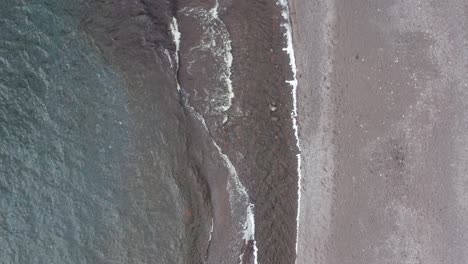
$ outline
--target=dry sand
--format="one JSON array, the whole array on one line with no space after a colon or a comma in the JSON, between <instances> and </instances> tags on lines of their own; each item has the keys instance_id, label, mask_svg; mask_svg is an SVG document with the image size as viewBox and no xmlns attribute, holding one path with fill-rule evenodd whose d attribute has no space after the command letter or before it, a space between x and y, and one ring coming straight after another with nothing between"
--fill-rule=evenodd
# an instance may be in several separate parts
<instances>
[{"instance_id":1,"label":"dry sand","mask_svg":"<svg viewBox=\"0 0 468 264\"><path fill-rule=\"evenodd\" d=\"M437 1L339 0L333 1L303 0L291 0L290 4L292 13L299 82L298 90L300 135L302 151L302 194L299 227L297 263L360 263L450 263L459 264L468 263L468 73L467 1L462 0Z\"/></svg>"}]
</instances>

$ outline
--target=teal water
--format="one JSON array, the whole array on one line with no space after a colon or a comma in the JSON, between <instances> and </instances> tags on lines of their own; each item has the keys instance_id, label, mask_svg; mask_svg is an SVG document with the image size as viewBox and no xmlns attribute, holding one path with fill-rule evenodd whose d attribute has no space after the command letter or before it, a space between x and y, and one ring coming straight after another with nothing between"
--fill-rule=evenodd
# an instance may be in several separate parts
<instances>
[{"instance_id":1,"label":"teal water","mask_svg":"<svg viewBox=\"0 0 468 264\"><path fill-rule=\"evenodd\" d=\"M164 139L157 136L153 142L152 158L158 160L149 172L139 169L139 151L134 143L137 124L128 111L128 89L122 77L101 55L91 39L80 30L79 14L86 5L83 1L52 1L2 0L0 7L0 263L180 263L184 223L177 220L183 210L174 180L169 177L159 177L159 166L164 166L166 157L158 151ZM142 181L150 176L151 182Z\"/></svg>"}]
</instances>

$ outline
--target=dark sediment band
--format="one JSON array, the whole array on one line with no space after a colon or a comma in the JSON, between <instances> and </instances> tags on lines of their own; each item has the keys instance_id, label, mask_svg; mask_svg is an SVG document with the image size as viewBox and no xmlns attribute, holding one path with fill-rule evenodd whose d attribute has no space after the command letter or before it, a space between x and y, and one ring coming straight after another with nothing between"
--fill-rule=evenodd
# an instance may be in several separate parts
<instances>
[{"instance_id":1,"label":"dark sediment band","mask_svg":"<svg viewBox=\"0 0 468 264\"><path fill-rule=\"evenodd\" d=\"M176 88L176 80L165 53L167 49L174 57L175 47L169 27L176 6L164 1L119 1L99 2L92 2L82 23L82 27L94 40L106 59L117 68L127 81L129 97L128 110L135 121L142 125L136 128L137 147L141 155L137 158L136 165L142 173L141 181L149 183L155 177L173 177L183 197L185 210L180 217L184 219L186 228L185 233L186 240L179 250L186 255L184 263L200 263L204 261L211 222L210 188L203 175L204 170L198 156L203 150L204 144L193 143L194 139L201 140L207 135L200 135L200 129L187 113L184 108ZM154 166L154 152L167 156L170 163L158 168ZM163 134L165 149L157 149L152 142L158 134ZM137 175L129 175L129 184L137 179ZM146 193L151 193L152 189L147 189ZM151 184L147 184L145 188L150 188ZM193 151L196 144L197 151Z\"/></svg>"},{"instance_id":2,"label":"dark sediment band","mask_svg":"<svg viewBox=\"0 0 468 264\"><path fill-rule=\"evenodd\" d=\"M229 173L215 149L212 139L217 143L233 164L255 207L255 238L257 242L259 263L293 263L295 258L297 195L297 177L296 146L291 117L292 103L291 87L284 81L290 80L292 75L287 54L282 50L286 46L280 6L273 1L220 1L219 16L226 26L232 42L233 63L231 76L235 97L227 113L228 119L223 125L215 120L216 116L204 116L210 131L205 130L184 105L176 89L176 80L165 55L166 49L174 60L175 47L169 27L173 16L186 6L201 6L209 10L215 2L199 1L180 2L155 1L139 1L135 2L115 1L104 3L93 2L82 24L85 30L92 36L107 59L121 71L128 83L130 99L129 112L145 126L136 129L139 140L137 146L144 154L136 164L144 170L152 171L151 138L154 133L164 133L168 147L163 150L173 159L168 174L174 177L186 203L186 244L182 251L186 253L186 263L200 263L205 261L207 252L221 257L227 254L236 260L242 252L232 252L227 248L230 231L222 231L231 228L233 224L229 212L229 198L225 188ZM182 34L181 57L192 47L190 35L183 33L197 30L197 26L182 18L178 18ZM189 94L201 88L194 85L193 77L181 71L176 75ZM217 218L213 234L226 239L214 245L208 245L212 216ZM253 263L253 241L247 241L244 251L243 263ZM149 182L154 175L145 173L142 180ZM204 106L193 102L194 109L200 109ZM187 63L182 59L181 69L187 68ZM223 263L230 263L231 258L227 256Z\"/></svg>"},{"instance_id":3,"label":"dark sediment band","mask_svg":"<svg viewBox=\"0 0 468 264\"><path fill-rule=\"evenodd\" d=\"M230 120L223 129L224 141L230 146L228 154L240 172L241 178L249 190L249 194L255 206L256 237L259 263L294 263L295 256L297 199L297 151L291 117L292 105L291 87L284 81L293 79L288 56L283 49L286 45L283 28L281 24L285 22L281 16L282 8L274 1L257 1L241 0L239 1L226 1L226 12L222 13L222 19L226 23L232 42L234 62L232 79L236 98L231 109L241 109L241 114L230 111ZM242 152L242 156L234 154Z\"/></svg>"}]
</instances>

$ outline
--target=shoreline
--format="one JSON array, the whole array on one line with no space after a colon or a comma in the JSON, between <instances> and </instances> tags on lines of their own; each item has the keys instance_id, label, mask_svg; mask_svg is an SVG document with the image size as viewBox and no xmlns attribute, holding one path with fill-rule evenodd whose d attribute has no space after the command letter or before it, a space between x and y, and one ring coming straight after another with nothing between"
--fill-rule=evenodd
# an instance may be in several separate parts
<instances>
[{"instance_id":1,"label":"shoreline","mask_svg":"<svg viewBox=\"0 0 468 264\"><path fill-rule=\"evenodd\" d=\"M219 164L223 169L207 168L202 159L203 174L207 179L210 187L213 221L212 230L208 242L206 259L207 263L232 262L236 259L251 258L256 262L255 224L253 210L246 188L239 178L238 170L227 153L226 147L221 136L217 134L219 128L229 120L226 112L230 109L234 95L232 88L231 72L232 60L230 38L223 21L218 17L219 3L215 0L212 7L187 6L178 10L177 15L181 31L181 70L178 74L181 80L181 94L186 109L203 130L210 146L207 150L214 160L218 160ZM192 75L194 70L209 71L213 77L217 77L219 79ZM250 252L246 245L252 240L252 256L244 256L245 252ZM203 62L203 58L209 58L214 65L210 68ZM221 183L218 178L226 178ZM220 204L219 201L224 199L225 203ZM212 101L217 101L213 106Z\"/></svg>"},{"instance_id":2,"label":"shoreline","mask_svg":"<svg viewBox=\"0 0 468 264\"><path fill-rule=\"evenodd\" d=\"M298 154L296 154L297 160L297 198L298 196L297 205L296 228L296 256L298 251L299 223L300 216L301 188L302 175L301 170L301 149L299 135L299 129L297 121L298 112L297 105L297 88L298 84L297 73L297 67L294 48L293 43L293 31L292 26L293 24L291 16L291 10L289 6L290 4L288 0L278 0L278 4L282 6L283 10L282 15L286 22L282 24L282 25L286 32L284 34L286 41L287 45L283 49L289 56L289 62L293 76L292 80L286 80L285 82L291 86L292 90L293 108L291 112L291 116L295 139L296 139L296 146L298 150Z\"/></svg>"},{"instance_id":3,"label":"shoreline","mask_svg":"<svg viewBox=\"0 0 468 264\"><path fill-rule=\"evenodd\" d=\"M335 169L334 161L333 130L334 109L329 88L331 84L331 62L333 55L333 35L330 30L334 23L333 6L332 1L321 2L315 1L300 2L295 0L289 0L293 38L293 44L296 54L298 77L298 113L299 139L301 143L301 180L299 184L301 199L298 203L300 207L298 217L296 251L297 256L296 263L320 263L325 259L326 245L330 230L329 224L331 220L331 210L333 195L333 176ZM305 16L311 19L297 19Z\"/></svg>"}]
</instances>

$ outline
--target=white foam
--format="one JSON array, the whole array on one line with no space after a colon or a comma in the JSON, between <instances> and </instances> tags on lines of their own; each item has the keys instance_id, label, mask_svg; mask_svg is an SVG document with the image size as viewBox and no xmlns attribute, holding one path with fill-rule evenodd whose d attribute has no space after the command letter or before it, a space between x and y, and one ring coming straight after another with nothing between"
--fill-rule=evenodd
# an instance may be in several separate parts
<instances>
[{"instance_id":1,"label":"white foam","mask_svg":"<svg viewBox=\"0 0 468 264\"><path fill-rule=\"evenodd\" d=\"M246 189L239 179L238 175L234 166L227 155L223 153L221 149L217 143L213 140L213 143L216 148L217 149L220 156L224 161L226 166L230 172L231 176L228 181L228 190L230 190L230 200L231 204L235 204L236 201L244 201L245 204L248 204L248 201L249 197L247 193ZM231 192L233 191L237 191L238 193L237 198L234 197L234 193Z\"/></svg>"},{"instance_id":2,"label":"white foam","mask_svg":"<svg viewBox=\"0 0 468 264\"><path fill-rule=\"evenodd\" d=\"M256 245L255 234L255 227L254 210L253 212L254 205L251 203L249 203L249 197L247 191L245 187L240 180L240 179L234 166L227 155L223 153L221 149L217 143L212 138L212 142L229 171L231 178L229 176L227 190L228 188L230 204L235 206L239 201L243 204L248 204L247 207L244 225L243 226L243 238L246 242L250 240L254 241L253 242L254 256L254 263L257 264L257 255L258 249ZM199 119L205 129L209 133L208 128L204 119L193 107L189 106L189 108L198 120ZM242 253L239 257L239 259L242 259L243 255ZM210 236L210 242L211 240L211 234Z\"/></svg>"},{"instance_id":3,"label":"white foam","mask_svg":"<svg viewBox=\"0 0 468 264\"><path fill-rule=\"evenodd\" d=\"M234 166L227 155L223 153L221 149L214 139L212 137L212 142L226 166L230 174L227 187L229 194L230 204L234 206L239 203L243 204L247 207L244 226L243 235L244 240L252 240L254 249L254 263L257 264L257 248L255 238L255 226L254 213L253 211L254 205L249 202L249 197L246 189L240 180L240 179ZM231 107L234 94L232 89L231 70L233 58L231 51L231 41L225 25L218 17L218 12L219 4L217 0L215 5L208 13L208 19L215 20L223 26L223 32L225 32L223 44L225 44L221 51L217 50L215 55L218 56L222 55L225 63L225 69L221 77L224 81L228 90L227 97L227 103L221 107L221 111L226 111ZM181 90L177 75L180 63L179 60L180 44L181 34L178 28L178 24L177 20L174 16L171 25L170 23L170 28L176 47L175 62L176 60L176 73L177 91ZM186 105L190 111L201 123L206 131L210 134L208 127L202 115L199 113L191 106L187 102ZM214 39L208 43L211 45L202 45L203 48L212 48L217 45ZM208 243L211 243L212 235L214 228L214 221L212 217L211 229ZM223 123L227 121L227 116L223 119Z\"/></svg>"},{"instance_id":4,"label":"white foam","mask_svg":"<svg viewBox=\"0 0 468 264\"><path fill-rule=\"evenodd\" d=\"M255 230L255 225L253 219L253 211L254 205L250 203L248 207L247 208L247 217L246 221L244 225L244 231L245 229L244 236L244 240L251 240L253 237Z\"/></svg>"},{"instance_id":5,"label":"white foam","mask_svg":"<svg viewBox=\"0 0 468 264\"><path fill-rule=\"evenodd\" d=\"M247 217L246 221L244 225L244 239L246 243L249 241L253 241L253 247L254 263L257 264L257 255L258 249L256 245L255 234L255 229L254 210L254 206L251 202L247 208ZM239 257L242 258L243 254Z\"/></svg>"},{"instance_id":6,"label":"white foam","mask_svg":"<svg viewBox=\"0 0 468 264\"><path fill-rule=\"evenodd\" d=\"M219 22L223 30L221 32L223 40L222 44L224 47L215 55L219 56L222 55L225 63L225 68L222 74L221 79L225 82L227 90L227 95L226 93L227 100L226 104L220 107L221 111L225 112L231 108L232 104L232 100L235 96L233 90L231 77L232 73L232 65L233 59L232 52L232 48L230 36L226 26L218 16L219 4L218 0L216 0L215 6L210 10L211 19ZM227 120L227 115L223 121L224 124ZM213 44L216 45L216 43Z\"/></svg>"},{"instance_id":7,"label":"white foam","mask_svg":"<svg viewBox=\"0 0 468 264\"><path fill-rule=\"evenodd\" d=\"M177 90L180 91L180 84L179 84L177 75L178 73L180 62L179 54L180 52L180 44L181 34L178 28L178 23L176 18L174 16L170 25L170 30L173 37L174 42L176 47L175 55L176 67L176 74ZM172 66L172 60L171 62L171 68Z\"/></svg>"},{"instance_id":8,"label":"white foam","mask_svg":"<svg viewBox=\"0 0 468 264\"><path fill-rule=\"evenodd\" d=\"M216 89L215 93L211 93L210 96L217 96L209 101L215 103L214 110L224 113L230 109L232 105L232 101L235 96L233 90L231 77L232 73L232 64L233 60L232 51L232 47L229 33L224 23L219 17L219 3L217 0L214 7L208 10L199 7L193 8L185 8L180 11L186 15L191 16L200 21L203 30L200 42L197 46L191 48L191 52L193 52L194 56L197 56L196 51L198 50L212 53L215 58L222 58L222 62L221 65L217 65L220 69L219 81L221 81L222 85ZM223 119L224 124L227 120L227 114Z\"/></svg>"},{"instance_id":9,"label":"white foam","mask_svg":"<svg viewBox=\"0 0 468 264\"><path fill-rule=\"evenodd\" d=\"M176 51L177 55L179 54L180 46L181 33L180 32L178 28L178 23L176 18L174 16L170 25L170 29L174 39L174 42L176 46Z\"/></svg>"},{"instance_id":10,"label":"white foam","mask_svg":"<svg viewBox=\"0 0 468 264\"><path fill-rule=\"evenodd\" d=\"M168 50L166 49L165 48L164 52L166 56L167 57L170 64L170 66L172 69L174 65L173 64L172 58Z\"/></svg>"},{"instance_id":11,"label":"white foam","mask_svg":"<svg viewBox=\"0 0 468 264\"><path fill-rule=\"evenodd\" d=\"M291 115L292 120L293 124L294 133L296 140L296 145L299 151L297 155L297 163L298 185L298 200L296 222L296 255L298 252L299 220L300 215L301 189L302 188L301 183L302 179L301 170L301 150L299 136L299 132L297 120L297 89L298 81L296 76L297 74L297 69L293 45L292 31L291 24L290 13L288 4L288 0L278 0L277 4L278 4L283 8L282 15L286 22L281 25L286 30L284 34L286 38L287 44L283 51L286 51L289 56L290 61L290 65L293 75L293 79L285 81L292 86L293 108Z\"/></svg>"},{"instance_id":12,"label":"white foam","mask_svg":"<svg viewBox=\"0 0 468 264\"><path fill-rule=\"evenodd\" d=\"M209 245L212 239L212 236L214 228L214 220L212 216L212 218L210 232L208 241L208 245Z\"/></svg>"}]
</instances>

